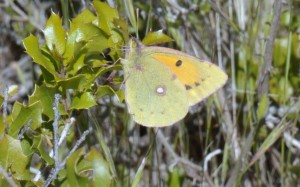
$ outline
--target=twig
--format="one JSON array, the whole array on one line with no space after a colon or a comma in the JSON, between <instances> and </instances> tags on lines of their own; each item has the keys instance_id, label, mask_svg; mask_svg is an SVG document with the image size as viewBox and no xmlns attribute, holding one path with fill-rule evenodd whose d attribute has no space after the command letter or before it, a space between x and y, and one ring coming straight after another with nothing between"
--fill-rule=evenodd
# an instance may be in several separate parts
<instances>
[{"instance_id":1,"label":"twig","mask_svg":"<svg viewBox=\"0 0 300 187\"><path fill-rule=\"evenodd\" d=\"M58 130L60 115L59 108L58 110L59 101L61 97L61 95L57 94L55 94L55 99L53 108L54 112L54 120L53 124L54 144L54 153L55 167L57 170L60 165L59 160L59 156L58 152L59 146L58 141L59 143L59 134Z\"/></svg>"},{"instance_id":2,"label":"twig","mask_svg":"<svg viewBox=\"0 0 300 187\"><path fill-rule=\"evenodd\" d=\"M24 137L24 133L29 129L31 124L33 120L31 119L29 119L26 125L23 127L18 135L17 139L20 140Z\"/></svg>"},{"instance_id":3,"label":"twig","mask_svg":"<svg viewBox=\"0 0 300 187\"><path fill-rule=\"evenodd\" d=\"M65 139L70 128L75 122L75 118L71 117L70 120L70 122L69 122L65 125L63 130L61 134L58 142L58 146L60 146ZM52 149L49 154L50 157L53 157L54 153L54 150Z\"/></svg>"},{"instance_id":4,"label":"twig","mask_svg":"<svg viewBox=\"0 0 300 187\"><path fill-rule=\"evenodd\" d=\"M220 25L220 17L218 12L216 12L216 29L217 47L218 63L219 67L223 68L222 67L222 59L221 44L221 40Z\"/></svg>"},{"instance_id":5,"label":"twig","mask_svg":"<svg viewBox=\"0 0 300 187\"><path fill-rule=\"evenodd\" d=\"M32 181L36 182L42 177L42 173L41 170L37 169L33 167L30 167L29 169L31 173L35 174L34 179L33 177Z\"/></svg>"},{"instance_id":6,"label":"twig","mask_svg":"<svg viewBox=\"0 0 300 187\"><path fill-rule=\"evenodd\" d=\"M63 161L62 160L61 167L64 167L65 164L67 159L72 155L72 152L73 154L85 139L86 141L86 137L90 132L90 130L85 130L87 131L84 131L79 140L78 139L76 143L71 150L67 155Z\"/></svg>"},{"instance_id":7,"label":"twig","mask_svg":"<svg viewBox=\"0 0 300 187\"><path fill-rule=\"evenodd\" d=\"M294 137L288 132L284 132L284 137L287 145L292 146L293 146L298 149L299 152L300 149L300 141L298 140Z\"/></svg>"},{"instance_id":8,"label":"twig","mask_svg":"<svg viewBox=\"0 0 300 187\"><path fill-rule=\"evenodd\" d=\"M258 81L257 83L258 91L258 95L260 99L264 94L268 92L269 86L268 88L270 72L272 67L272 58L273 52L274 42L277 32L279 24L279 22L281 14L281 0L276 0L274 5L274 9L273 11L274 15L270 28L270 34L268 39L266 43L266 49L264 58L264 62L261 68Z\"/></svg>"},{"instance_id":9,"label":"twig","mask_svg":"<svg viewBox=\"0 0 300 187\"><path fill-rule=\"evenodd\" d=\"M202 167L186 159L182 158L176 154L166 139L162 132L158 129L157 130L157 136L158 140L162 143L169 155L170 154L174 159L174 163L172 164L176 165L178 163L184 164L185 168L190 168L188 169L193 170L193 176L191 177L195 177L197 174L201 175L203 174L203 170ZM201 179L201 177L199 177L197 178ZM188 170L187 173L189 172Z\"/></svg>"},{"instance_id":10,"label":"twig","mask_svg":"<svg viewBox=\"0 0 300 187\"><path fill-rule=\"evenodd\" d=\"M4 95L3 110L3 123L6 123L7 113L8 98L9 98L8 90L8 86L6 85L5 84Z\"/></svg>"},{"instance_id":11,"label":"twig","mask_svg":"<svg viewBox=\"0 0 300 187\"><path fill-rule=\"evenodd\" d=\"M233 122L231 118L231 114L229 113L229 109L226 102L224 91L221 89L218 93L218 97L220 101L224 107L224 119L226 127L225 133L226 135L226 143L227 141L229 146L230 145L234 151L231 155L233 158L233 160L237 160L240 154L240 148L239 144L237 140L237 130L234 126ZM216 13L216 34L217 42L218 60L218 64L221 68L222 66L222 60L221 43L220 24L219 15L217 11ZM219 6L219 4L217 1L217 6Z\"/></svg>"},{"instance_id":12,"label":"twig","mask_svg":"<svg viewBox=\"0 0 300 187\"><path fill-rule=\"evenodd\" d=\"M67 123L64 128L61 134L61 135L58 143L59 147L64 140L65 139L70 128L75 122L76 121L75 118L71 117L70 120L71 121Z\"/></svg>"},{"instance_id":13,"label":"twig","mask_svg":"<svg viewBox=\"0 0 300 187\"><path fill-rule=\"evenodd\" d=\"M54 145L53 147L55 166L51 171L46 181L43 185L45 187L47 187L56 177L61 168L60 167L59 157L58 150L59 147L58 142L59 141L58 138L59 135L58 128L60 116L60 113L58 109L59 103L59 101L61 97L61 95L57 94L55 94L55 100L53 106L54 114L53 131L53 137Z\"/></svg>"},{"instance_id":14,"label":"twig","mask_svg":"<svg viewBox=\"0 0 300 187\"><path fill-rule=\"evenodd\" d=\"M235 68L236 70L235 63L235 59L234 55L235 51L234 40L234 34L233 29L231 26L229 29L230 36L229 34L230 40L230 53L231 77L231 86L232 90L236 90L236 80L235 75L236 77L236 73ZM234 91L231 92L232 96L232 116L233 124L236 125L237 121L237 112L236 114L237 107L236 96L236 92ZM230 0L228 1L229 5L229 18L232 19L233 19L233 7L232 9L233 4L232 0Z\"/></svg>"},{"instance_id":15,"label":"twig","mask_svg":"<svg viewBox=\"0 0 300 187\"><path fill-rule=\"evenodd\" d=\"M222 150L220 149L218 149L208 154L207 155L204 160L204 171L206 172L208 169L208 162L215 156L222 153Z\"/></svg>"},{"instance_id":16,"label":"twig","mask_svg":"<svg viewBox=\"0 0 300 187\"><path fill-rule=\"evenodd\" d=\"M55 179L58 174L58 172L64 168L66 164L67 160L75 151L86 138L90 131L88 130L84 131L84 132L80 138L76 143L74 146L66 156L62 162L59 161L58 149L60 144L62 143L66 136L70 127L75 121L74 117L70 119L70 123L67 123L63 131L62 131L60 139L59 140L58 124L59 126L60 113L58 109L59 100L61 99L61 95L57 94L55 94L55 100L53 105L54 115L53 130L54 138L53 136L54 145L53 147L55 166L51 171L47 179L43 185L45 187L49 186L51 182Z\"/></svg>"},{"instance_id":17,"label":"twig","mask_svg":"<svg viewBox=\"0 0 300 187\"><path fill-rule=\"evenodd\" d=\"M78 139L76 143L70 151L66 156L62 162L60 163L58 167L53 167L48 177L43 186L44 187L45 187L49 186L51 182L55 179L58 174L60 170L64 168L67 160L77 149L86 138L87 136L90 132L90 130L86 130L82 135L79 140Z\"/></svg>"},{"instance_id":18,"label":"twig","mask_svg":"<svg viewBox=\"0 0 300 187\"><path fill-rule=\"evenodd\" d=\"M28 20L30 24L37 28L37 29L42 30L42 26L41 28L40 24L36 23L37 22L28 17L26 13L17 6L15 4L13 1L7 1L12 9L22 18L25 18L25 20Z\"/></svg>"}]
</instances>

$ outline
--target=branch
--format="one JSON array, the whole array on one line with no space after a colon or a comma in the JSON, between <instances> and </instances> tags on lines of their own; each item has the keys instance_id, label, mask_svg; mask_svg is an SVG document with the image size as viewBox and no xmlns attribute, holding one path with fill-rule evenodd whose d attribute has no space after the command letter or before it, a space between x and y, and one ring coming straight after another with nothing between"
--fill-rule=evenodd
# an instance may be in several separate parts
<instances>
[{"instance_id":1,"label":"branch","mask_svg":"<svg viewBox=\"0 0 300 187\"><path fill-rule=\"evenodd\" d=\"M270 28L270 34L266 44L266 49L264 59L264 63L261 68L259 78L257 84L258 90L258 94L259 98L263 97L261 96L268 92L269 88L269 86L268 88L270 72L272 67L272 56L273 52L274 42L277 32L279 24L279 22L281 14L281 0L276 0L274 6L274 11L273 9L274 15Z\"/></svg>"}]
</instances>

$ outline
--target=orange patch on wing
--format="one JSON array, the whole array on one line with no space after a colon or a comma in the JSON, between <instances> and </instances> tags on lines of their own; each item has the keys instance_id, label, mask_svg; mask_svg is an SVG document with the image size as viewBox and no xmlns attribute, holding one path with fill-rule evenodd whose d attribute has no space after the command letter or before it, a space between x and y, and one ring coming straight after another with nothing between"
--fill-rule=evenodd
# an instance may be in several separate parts
<instances>
[{"instance_id":1,"label":"orange patch on wing","mask_svg":"<svg viewBox=\"0 0 300 187\"><path fill-rule=\"evenodd\" d=\"M171 70L177 77L182 83L189 85L194 85L195 81L197 81L198 76L197 68L193 63L189 62L190 61L186 59L184 60L178 57L164 54L153 54L152 57L166 65L167 67L171 69ZM179 60L183 62L181 64L180 66L176 66L176 64ZM186 76L188 74L192 76L186 77ZM192 77L196 79L191 79Z\"/></svg>"}]
</instances>

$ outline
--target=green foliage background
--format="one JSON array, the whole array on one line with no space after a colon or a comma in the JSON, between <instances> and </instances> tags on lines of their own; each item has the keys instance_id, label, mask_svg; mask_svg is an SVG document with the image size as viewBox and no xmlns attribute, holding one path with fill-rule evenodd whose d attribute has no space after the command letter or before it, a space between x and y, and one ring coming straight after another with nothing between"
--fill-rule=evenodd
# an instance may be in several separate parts
<instances>
[{"instance_id":1,"label":"green foliage background","mask_svg":"<svg viewBox=\"0 0 300 187\"><path fill-rule=\"evenodd\" d=\"M50 184L54 186L244 186L248 184L252 186L296 186L300 184L299 142L300 78L299 15L300 1L287 1L283 3L264 1L202 1L198 0L180 1L137 1L125 0L104 2L95 0L91 2L71 1L49 2L29 2L6 1L1 6L1 27L3 48L10 47L9 54L2 50L1 74L0 157L0 186L46 186ZM212 97L192 108L189 115L181 122L172 126L160 129L150 129L135 124L127 111L124 101L122 68L120 61L127 49L126 45L131 36L140 39L144 45L162 45L178 49L203 59L209 60L224 67L230 78L226 86ZM7 69L12 72L11 79L4 73ZM22 68L22 61L25 57L26 68ZM63 138L58 145L56 136ZM55 99L58 93L61 99ZM14 72L8 67L14 67Z\"/></svg>"}]
</instances>

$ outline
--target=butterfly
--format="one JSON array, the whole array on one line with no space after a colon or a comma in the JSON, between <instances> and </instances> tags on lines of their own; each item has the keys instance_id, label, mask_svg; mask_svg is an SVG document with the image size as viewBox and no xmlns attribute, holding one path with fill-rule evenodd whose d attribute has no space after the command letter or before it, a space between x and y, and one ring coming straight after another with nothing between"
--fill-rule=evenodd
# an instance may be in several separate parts
<instances>
[{"instance_id":1,"label":"butterfly","mask_svg":"<svg viewBox=\"0 0 300 187\"><path fill-rule=\"evenodd\" d=\"M226 83L228 77L226 73L217 66L207 61L202 60L177 50L163 47L152 46L148 47L144 46L135 39L129 40L129 49L124 59L121 60L124 71L125 87L125 99L129 113L133 116L133 120L139 124L149 127L160 127L172 125L186 116L190 107L198 103L216 91Z\"/></svg>"}]
</instances>

